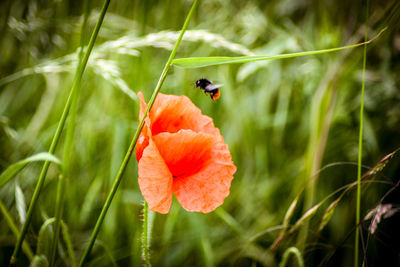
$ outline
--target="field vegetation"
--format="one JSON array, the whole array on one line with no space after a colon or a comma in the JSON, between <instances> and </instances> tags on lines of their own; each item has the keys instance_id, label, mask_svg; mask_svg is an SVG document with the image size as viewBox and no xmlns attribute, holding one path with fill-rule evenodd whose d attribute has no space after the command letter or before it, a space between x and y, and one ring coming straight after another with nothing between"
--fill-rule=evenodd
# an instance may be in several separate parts
<instances>
[{"instance_id":1,"label":"field vegetation","mask_svg":"<svg viewBox=\"0 0 400 267\"><path fill-rule=\"evenodd\" d=\"M400 1L276 1L238 1L202 0L194 8L189 0L111 1L108 7L100 1L4 0L0 5L0 266L7 266L14 252L17 266L78 266L80 262L92 266L279 266L400 266L399 188L400 106ZM137 93L142 91L148 103L156 87L163 94L187 96L206 115L212 118L227 144L237 169L228 196L220 207L209 213L187 212L174 197L169 213L165 214L148 211L138 184L138 163L134 155L127 159L126 154L139 125L140 102ZM202 77L221 85L221 96L215 103L193 84ZM94 230L112 188L116 192L100 226ZM201 60L192 57L217 57L207 66L200 66ZM15 255L17 243L23 241L20 251ZM253 57L276 55L276 59ZM115 187L116 176L120 179L119 188ZM182 31L185 19L188 23L186 30ZM319 50L338 48L334 51Z\"/></svg>"}]
</instances>

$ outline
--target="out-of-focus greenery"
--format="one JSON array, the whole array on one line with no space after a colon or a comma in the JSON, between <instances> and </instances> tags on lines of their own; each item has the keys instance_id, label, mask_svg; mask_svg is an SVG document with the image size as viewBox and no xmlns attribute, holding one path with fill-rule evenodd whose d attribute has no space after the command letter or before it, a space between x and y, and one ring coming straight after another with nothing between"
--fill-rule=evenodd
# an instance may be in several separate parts
<instances>
[{"instance_id":1,"label":"out-of-focus greenery","mask_svg":"<svg viewBox=\"0 0 400 267\"><path fill-rule=\"evenodd\" d=\"M152 232L151 261L154 266L211 266L216 265L253 266L273 266L279 264L286 249L293 246L299 248L307 266L352 266L355 220L355 187L345 187L349 190L340 198L340 192L326 199L330 194L356 180L360 98L362 73L362 47L350 50L315 56L195 69L172 68L161 92L168 94L187 95L220 129L229 147L238 170L232 183L231 192L222 207L209 214L188 213L175 200L168 215L155 214ZM190 7L191 1L120 1L111 3L80 88L71 161L67 185L63 220L65 224L57 255L56 266L72 265L65 237L70 238L75 257L79 260L134 132L138 124L138 104L136 92L141 91L149 98ZM0 2L0 171L25 158L47 150L70 89L77 62L83 16L83 4L78 1L7 1ZM366 4L359 1L233 1L205 0L200 2L178 52L177 57L210 56L271 55L336 47L363 41ZM373 38L382 28L388 27L378 39L368 45L367 58L363 155L364 173L400 145L400 2L393 1L370 1L368 37ZM140 246L142 198L137 181L137 162L132 159L100 232L89 261L90 266L137 266L141 264ZM7 265L16 241L9 218L20 228L41 168L41 163L28 164L15 178L0 188L1 211L0 220L0 265ZM399 266L399 212L391 217L383 219L374 235L368 234L369 220L362 222L362 253L368 265ZM33 253L48 256L50 252L52 227L59 167L51 165L27 239ZM361 219L380 203L390 203L399 208L399 167L397 154L389 160L383 172L365 177L362 189ZM202 76L222 85L220 98L215 104L192 84ZM102 2L88 1L90 16L84 34L86 43L98 17ZM290 228L315 204L321 204L302 224ZM65 135L54 154L62 160ZM297 196L298 200L291 213L286 213ZM29 264L25 253L20 264ZM325 211L332 202L333 214ZM308 238L303 244L299 231ZM43 256L36 256L35 261L43 261Z\"/></svg>"}]
</instances>

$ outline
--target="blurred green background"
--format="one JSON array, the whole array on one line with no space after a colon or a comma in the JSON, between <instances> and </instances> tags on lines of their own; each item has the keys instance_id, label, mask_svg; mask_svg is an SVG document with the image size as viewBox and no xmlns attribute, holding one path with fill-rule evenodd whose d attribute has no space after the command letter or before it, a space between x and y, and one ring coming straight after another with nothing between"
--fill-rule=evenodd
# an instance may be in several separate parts
<instances>
[{"instance_id":1,"label":"blurred green background","mask_svg":"<svg viewBox=\"0 0 400 267\"><path fill-rule=\"evenodd\" d=\"M355 222L355 189L350 189L339 202L329 222L322 231L318 231L325 210L339 195L328 198L309 222L309 227L302 226L300 231L308 235L303 247L296 231L274 249L270 249L279 234L282 223L289 207L298 194L300 199L289 222L294 225L308 208L318 203L337 189L356 181L363 47L350 50L315 56L195 69L171 68L161 92L168 94L186 95L207 115L213 118L229 147L238 170L232 183L231 192L222 207L209 214L188 213L174 200L170 213L166 215L155 214L152 234L151 261L154 266L271 266L278 265L286 248L299 246L307 266L352 266ZM191 5L191 1L179 0L124 1L120 0L111 3L83 78L79 96L63 219L68 228L76 259L80 258L138 123L138 104L136 93L140 90L149 99ZM81 40L81 27L85 11L83 1L5 0L0 3L0 172L21 159L43 151L47 151L72 84ZM211 56L269 55L337 47L363 41L366 17L366 1L318 1L308 0L240 1L200 0L176 57ZM400 146L400 3L396 1L375 1L370 1L369 20L369 40L387 27L377 40L368 45L367 56L363 155L364 173L382 158ZM89 266L138 266L142 265L140 247L143 199L138 188L136 159L132 158L121 185L108 213L90 257ZM381 222L375 235L368 234L369 220L362 223L363 244L368 250L360 252L370 266L400 266L399 224L400 220L398 213ZM25 204L29 204L42 164L34 163L29 165L12 180L0 188L0 198L19 229ZM400 167L397 154L380 174L369 178L382 181L363 185L361 219L381 202L399 207L399 190L393 185L399 182ZM59 168L51 165L27 238L33 251L37 250L39 230L46 219L53 217ZM0 216L0 265L7 265L16 241L3 212ZM215 104L193 85L196 80L203 77L223 85L220 98ZM97 20L102 2L88 0L87 6L88 21L83 33L86 44ZM63 239L60 243L56 265L69 267L72 263ZM65 136L64 132L55 155L62 159ZM47 239L42 246L51 246L51 239ZM24 254L21 265L29 262ZM289 264L296 266L295 260L290 260Z\"/></svg>"}]
</instances>

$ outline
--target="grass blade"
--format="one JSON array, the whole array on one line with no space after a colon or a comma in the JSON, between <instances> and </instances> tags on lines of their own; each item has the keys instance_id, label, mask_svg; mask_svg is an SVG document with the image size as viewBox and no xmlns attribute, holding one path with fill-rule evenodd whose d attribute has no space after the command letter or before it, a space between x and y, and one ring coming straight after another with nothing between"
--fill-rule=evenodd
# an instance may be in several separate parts
<instances>
[{"instance_id":1,"label":"grass blade","mask_svg":"<svg viewBox=\"0 0 400 267\"><path fill-rule=\"evenodd\" d=\"M0 176L0 187L7 183L10 180L14 177L29 163L39 161L47 161L55 163L59 165L61 165L61 161L56 157L50 153L44 152L42 152L34 155L22 160L15 163L8 167Z\"/></svg>"},{"instance_id":2,"label":"grass blade","mask_svg":"<svg viewBox=\"0 0 400 267\"><path fill-rule=\"evenodd\" d=\"M26 216L26 209L25 198L23 193L22 190L18 184L17 184L15 188L15 194L16 206L18 214L19 215L21 224L23 224L25 220Z\"/></svg>"},{"instance_id":3,"label":"grass blade","mask_svg":"<svg viewBox=\"0 0 400 267\"><path fill-rule=\"evenodd\" d=\"M299 250L295 247L290 247L285 251L282 262L279 265L279 267L283 267L287 265L286 264L290 254L293 254L297 260L298 264L299 267L304 267L304 263L303 258Z\"/></svg>"},{"instance_id":4,"label":"grass blade","mask_svg":"<svg viewBox=\"0 0 400 267\"><path fill-rule=\"evenodd\" d=\"M36 254L49 256L51 252L51 243L53 232L53 228L52 230L51 224L55 222L55 218L50 218L45 221L41 227L39 233L38 237L37 244Z\"/></svg>"},{"instance_id":5,"label":"grass blade","mask_svg":"<svg viewBox=\"0 0 400 267\"><path fill-rule=\"evenodd\" d=\"M362 150L363 128L363 117L364 103L365 81L366 63L367 47L367 43L365 42L363 53L363 58L362 79L361 94L360 115L359 132L358 153L358 157L357 180L357 188L356 211L356 228L355 235L354 258L354 267L358 267L359 253L359 230L358 228L360 224L361 195L361 184ZM370 1L366 0L367 4L366 5L366 19L364 40L368 39L367 38L368 20L368 16L369 2Z\"/></svg>"},{"instance_id":6,"label":"grass blade","mask_svg":"<svg viewBox=\"0 0 400 267\"><path fill-rule=\"evenodd\" d=\"M219 217L238 234L241 235L243 235L244 231L240 224L227 212L222 208L221 207L217 209L216 208L215 214Z\"/></svg>"},{"instance_id":7,"label":"grass blade","mask_svg":"<svg viewBox=\"0 0 400 267\"><path fill-rule=\"evenodd\" d=\"M44 255L35 255L30 265L30 267L48 267L49 265L47 257Z\"/></svg>"},{"instance_id":8,"label":"grass blade","mask_svg":"<svg viewBox=\"0 0 400 267\"><path fill-rule=\"evenodd\" d=\"M173 60L172 64L179 67L186 68L197 68L211 66L227 64L235 64L252 62L268 60L279 59L284 59L298 57L302 56L322 54L332 52L358 47L371 42L373 39L362 43L345 46L327 49L309 51L292 53L284 54L273 55L261 56L250 56L228 57L200 57L180 58Z\"/></svg>"},{"instance_id":9,"label":"grass blade","mask_svg":"<svg viewBox=\"0 0 400 267\"><path fill-rule=\"evenodd\" d=\"M71 265L72 267L76 267L76 260L74 251L67 225L62 221L61 220L61 225L62 235L67 248L67 251L71 261Z\"/></svg>"}]
</instances>

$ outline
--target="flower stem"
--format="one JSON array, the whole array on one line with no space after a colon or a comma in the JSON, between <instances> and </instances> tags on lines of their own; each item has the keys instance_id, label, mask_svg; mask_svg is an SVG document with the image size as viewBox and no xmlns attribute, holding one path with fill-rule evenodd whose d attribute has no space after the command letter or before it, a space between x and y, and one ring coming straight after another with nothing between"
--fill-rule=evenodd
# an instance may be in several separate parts
<instances>
[{"instance_id":1,"label":"flower stem","mask_svg":"<svg viewBox=\"0 0 400 267\"><path fill-rule=\"evenodd\" d=\"M358 155L358 159L357 182L357 191L356 214L356 226L355 237L354 258L354 267L358 267L359 253L359 233L360 217L361 195L361 178L362 156L362 149L363 127L363 120L364 100L365 82L366 60L367 45L365 43L363 53L363 60L362 83L361 95L360 114L360 121L359 134ZM366 11L366 20L364 40L367 40L368 21L368 17L369 1L367 0Z\"/></svg>"},{"instance_id":2,"label":"flower stem","mask_svg":"<svg viewBox=\"0 0 400 267\"><path fill-rule=\"evenodd\" d=\"M78 66L75 76L73 84L62 114L60 119L58 125L55 135L54 135L48 152L53 154L57 146L59 140L69 112L71 105L73 96L78 89L85 69L97 36L104 18L105 14L109 4L110 0L105 0L104 5L97 23L90 40L88 47L82 60ZM19 252L20 252L21 246L26 234L32 218L33 212L40 194L50 163L49 161L45 161L43 166L35 189L27 212L26 219L24 223L19 237L18 238L17 243L10 260L10 265L14 265L16 263Z\"/></svg>"},{"instance_id":3,"label":"flower stem","mask_svg":"<svg viewBox=\"0 0 400 267\"><path fill-rule=\"evenodd\" d=\"M93 246L96 239L101 226L104 220L106 214L121 181L126 168L135 147L136 143L144 124L144 120L149 112L153 105L157 95L160 90L165 79L168 71L175 56L178 48L182 39L183 35L186 30L198 0L194 0L194 1L177 40L168 60L164 67L164 68L158 82L151 98L145 111L142 119L133 137L127 152L122 163L118 172L111 190L108 196L100 214L98 218L90 239L81 259L79 266L83 266Z\"/></svg>"},{"instance_id":4,"label":"flower stem","mask_svg":"<svg viewBox=\"0 0 400 267\"><path fill-rule=\"evenodd\" d=\"M141 247L142 249L142 256L144 260L145 266L151 266L150 262L149 251L149 234L148 236L149 228L149 207L147 202L145 201L144 200L143 215L143 222L142 241Z\"/></svg>"}]
</instances>

